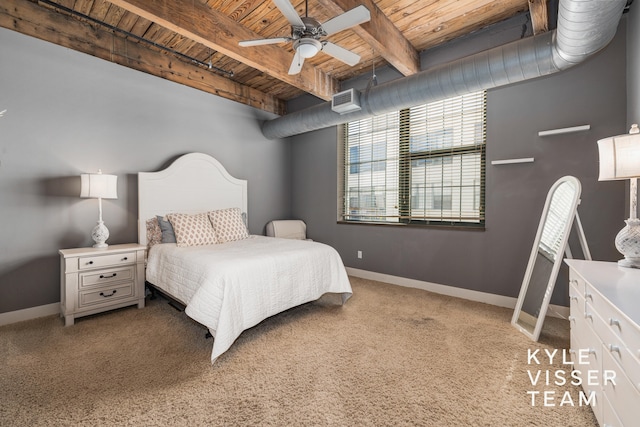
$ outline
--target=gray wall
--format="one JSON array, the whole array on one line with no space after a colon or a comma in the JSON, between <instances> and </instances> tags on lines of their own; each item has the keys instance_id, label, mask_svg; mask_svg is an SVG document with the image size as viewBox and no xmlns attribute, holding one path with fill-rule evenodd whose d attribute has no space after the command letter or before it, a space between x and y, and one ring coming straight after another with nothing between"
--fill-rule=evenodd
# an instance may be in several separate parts
<instances>
[{"instance_id":1,"label":"gray wall","mask_svg":"<svg viewBox=\"0 0 640 427\"><path fill-rule=\"evenodd\" d=\"M486 231L478 231L392 226L350 225L336 224L337 198L337 131L335 127L292 137L293 179L293 216L307 221L309 237L330 244L337 248L347 266L393 275L513 297L518 295L547 192L556 180L565 175L574 175L583 183L582 204L579 210L594 260L615 260L620 257L614 247L614 237L624 225L625 186L623 182L598 182L597 139L625 132L626 123L625 70L625 23L623 18L616 38L608 48L583 64L563 73L488 91L487 169L486 182ZM500 27L423 55L423 61L433 65L508 41L521 23L511 29ZM573 126L590 123L591 131L544 138L537 136L538 131ZM562 269L552 303L567 305L566 268ZM492 160L534 156L535 163L491 167ZM362 260L355 257L358 250L364 251Z\"/></svg>"},{"instance_id":2,"label":"gray wall","mask_svg":"<svg viewBox=\"0 0 640 427\"><path fill-rule=\"evenodd\" d=\"M629 128L632 123L640 123L640 2L636 1L631 7L628 17L627 38L627 124Z\"/></svg>"},{"instance_id":3,"label":"gray wall","mask_svg":"<svg viewBox=\"0 0 640 427\"><path fill-rule=\"evenodd\" d=\"M285 140L269 141L259 131L259 120L273 117L249 107L116 65L5 29L0 29L0 110L8 110L0 122L0 313L53 303L60 300L58 249L93 245L89 234L98 217L97 200L79 198L79 174L101 170L118 175L118 200L103 200L104 220L111 233L109 244L137 242L137 171L158 171L182 153L203 152L216 157L233 176L249 180L249 228L252 233L262 233L265 225L270 219L288 217L291 209L290 143Z\"/></svg>"},{"instance_id":4,"label":"gray wall","mask_svg":"<svg viewBox=\"0 0 640 427\"><path fill-rule=\"evenodd\" d=\"M623 224L626 190L622 182L597 183L596 139L624 132L628 124L640 120L640 78L637 52L640 41L638 26L630 25L628 64L630 100L625 99L624 20L613 46L581 66L562 74L489 91L488 160L535 156L535 164L487 167L487 226L484 232L336 224L337 176L337 139L335 127L284 140L268 141L259 132L259 121L272 117L266 113L0 28L0 110L9 109L0 122L0 288L0 313L59 302L58 249L92 245L89 234L97 218L97 201L78 198L80 173L102 170L119 175L119 199L104 201L104 219L111 232L110 244L133 242L137 240L137 172L159 170L182 153L197 151L211 154L223 163L232 175L249 180L249 225L252 233L262 233L266 222L274 218L298 217L306 220L310 237L335 245L347 266L504 295L517 296L546 192L558 177L571 173L583 181L583 201L580 211L594 259L613 260L619 258L612 241ZM523 21L519 18L421 56L424 68L518 38ZM549 138L536 137L539 130L589 123L593 128L590 132ZM564 284L554 295L554 303L566 303ZM381 80L399 77L395 71L377 70ZM634 6L628 19L638 23L638 7ZM310 103L306 98L291 103L294 109ZM363 250L363 260L356 259L356 250ZM358 79L352 85L366 84L366 79Z\"/></svg>"}]
</instances>

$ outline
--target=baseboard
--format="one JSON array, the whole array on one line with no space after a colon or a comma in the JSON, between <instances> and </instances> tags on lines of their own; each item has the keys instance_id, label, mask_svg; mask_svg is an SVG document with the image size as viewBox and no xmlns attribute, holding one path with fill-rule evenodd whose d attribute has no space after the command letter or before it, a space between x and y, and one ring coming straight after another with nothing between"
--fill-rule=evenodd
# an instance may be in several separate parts
<instances>
[{"instance_id":1,"label":"baseboard","mask_svg":"<svg viewBox=\"0 0 640 427\"><path fill-rule=\"evenodd\" d=\"M512 309L516 307L517 298L504 296L483 292L423 281L380 273L348 267L346 267L347 273L351 276L388 283L395 285L420 289L435 293L498 306ZM565 319L569 318L569 308L552 304L549 307L547 315Z\"/></svg>"},{"instance_id":2,"label":"baseboard","mask_svg":"<svg viewBox=\"0 0 640 427\"><path fill-rule=\"evenodd\" d=\"M436 293L513 309L516 304L516 298L487 293L428 282L348 267L346 267L347 273L351 276L388 283L395 285L421 289L427 291ZM54 303L46 305L35 307L4 313L0 313L0 326L60 313L60 303ZM547 315L567 319L569 316L569 308L555 305L550 305Z\"/></svg>"},{"instance_id":3,"label":"baseboard","mask_svg":"<svg viewBox=\"0 0 640 427\"><path fill-rule=\"evenodd\" d=\"M0 326L19 322L52 315L60 313L60 303L53 303L46 305L40 306L4 313L0 313Z\"/></svg>"}]
</instances>

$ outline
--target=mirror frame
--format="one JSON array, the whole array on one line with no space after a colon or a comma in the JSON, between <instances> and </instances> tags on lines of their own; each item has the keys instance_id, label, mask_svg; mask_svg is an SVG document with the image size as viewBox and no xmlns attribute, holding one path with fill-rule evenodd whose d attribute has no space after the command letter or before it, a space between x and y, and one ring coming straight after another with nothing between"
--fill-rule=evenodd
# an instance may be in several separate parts
<instances>
[{"instance_id":1,"label":"mirror frame","mask_svg":"<svg viewBox=\"0 0 640 427\"><path fill-rule=\"evenodd\" d=\"M514 327L534 341L538 341L547 312L552 294L554 289L560 267L563 261L567 247L570 233L574 223L577 213L577 207L580 203L581 189L581 184L579 180L572 176L564 176L556 181L552 186L548 192L526 270L511 322ZM520 325L518 321L531 279L543 230L549 211L552 198L557 188L565 182L570 182L574 184L576 189L571 205L570 216L567 221L563 230L562 242L555 259L545 291L543 300L541 304L539 315L532 333Z\"/></svg>"}]
</instances>

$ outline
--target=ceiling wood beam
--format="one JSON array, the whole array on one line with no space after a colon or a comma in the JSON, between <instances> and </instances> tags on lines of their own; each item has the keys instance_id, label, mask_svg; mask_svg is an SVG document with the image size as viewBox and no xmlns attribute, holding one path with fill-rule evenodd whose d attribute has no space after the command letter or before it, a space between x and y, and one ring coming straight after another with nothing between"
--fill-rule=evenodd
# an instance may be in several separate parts
<instances>
[{"instance_id":1,"label":"ceiling wood beam","mask_svg":"<svg viewBox=\"0 0 640 427\"><path fill-rule=\"evenodd\" d=\"M232 81L202 68L177 59L170 55L147 48L142 44L130 41L98 27L89 25L26 0L3 0L0 4L0 26L9 29L124 66L188 86L263 110L280 115L285 113L285 102L268 94Z\"/></svg>"},{"instance_id":2,"label":"ceiling wood beam","mask_svg":"<svg viewBox=\"0 0 640 427\"><path fill-rule=\"evenodd\" d=\"M533 30L534 35L536 35L547 32L549 28L547 6L547 0L528 0L530 14L532 22Z\"/></svg>"},{"instance_id":3,"label":"ceiling wood beam","mask_svg":"<svg viewBox=\"0 0 640 427\"><path fill-rule=\"evenodd\" d=\"M418 52L389 19L376 5L373 0L319 0L318 3L333 14L337 15L360 5L366 6L371 14L371 21L352 28L352 30L366 42L391 65L401 73L406 76L414 74L421 70Z\"/></svg>"},{"instance_id":4,"label":"ceiling wood beam","mask_svg":"<svg viewBox=\"0 0 640 427\"><path fill-rule=\"evenodd\" d=\"M109 0L114 4L179 34L192 39L208 47L291 85L325 100L329 100L339 87L339 83L323 71L307 63L298 75L289 75L288 71L293 57L290 51L274 45L267 45L245 48L239 46L238 41L263 38L260 35L239 24L228 17L204 4L191 0Z\"/></svg>"}]
</instances>

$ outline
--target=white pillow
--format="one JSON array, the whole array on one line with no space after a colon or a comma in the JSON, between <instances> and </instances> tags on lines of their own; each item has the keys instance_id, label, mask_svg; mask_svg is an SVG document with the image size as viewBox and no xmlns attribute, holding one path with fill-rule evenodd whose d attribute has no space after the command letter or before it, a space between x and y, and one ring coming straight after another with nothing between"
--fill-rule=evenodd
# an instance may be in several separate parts
<instances>
[{"instance_id":1,"label":"white pillow","mask_svg":"<svg viewBox=\"0 0 640 427\"><path fill-rule=\"evenodd\" d=\"M246 226L243 220L240 208L229 208L208 212L209 218L214 229L219 243L223 243L245 239L249 237L249 234Z\"/></svg>"},{"instance_id":2,"label":"white pillow","mask_svg":"<svg viewBox=\"0 0 640 427\"><path fill-rule=\"evenodd\" d=\"M211 245L217 243L217 237L206 212L193 214L172 213L166 216L172 225L175 233L177 246L182 247L188 246Z\"/></svg>"}]
</instances>

